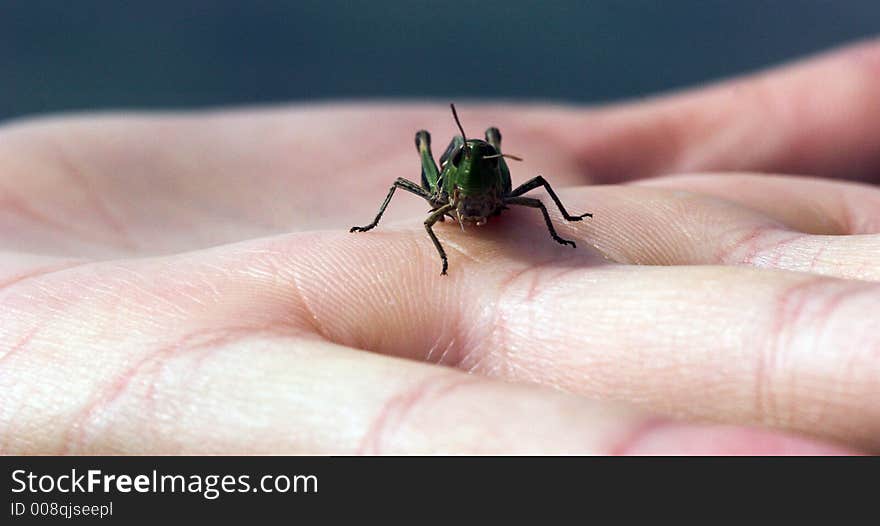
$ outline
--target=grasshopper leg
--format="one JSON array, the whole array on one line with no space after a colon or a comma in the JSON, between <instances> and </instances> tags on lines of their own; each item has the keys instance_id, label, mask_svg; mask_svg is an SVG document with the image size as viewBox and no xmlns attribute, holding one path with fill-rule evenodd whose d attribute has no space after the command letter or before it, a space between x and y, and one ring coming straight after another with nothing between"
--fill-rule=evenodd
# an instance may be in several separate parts
<instances>
[{"instance_id":1,"label":"grasshopper leg","mask_svg":"<svg viewBox=\"0 0 880 526\"><path fill-rule=\"evenodd\" d=\"M355 226L350 229L350 232L365 232L370 230L377 225L389 203L396 189L401 188L430 201L430 196L429 192L417 184L404 178L398 178L393 184L373 221L369 224L364 226Z\"/></svg>"},{"instance_id":2,"label":"grasshopper leg","mask_svg":"<svg viewBox=\"0 0 880 526\"><path fill-rule=\"evenodd\" d=\"M592 217L591 213L582 214L578 216L574 216L568 213L561 201L549 184L540 174L534 178L524 183L512 191L508 197L517 197L527 192L542 186L544 187L567 221L580 221L585 217Z\"/></svg>"},{"instance_id":3,"label":"grasshopper leg","mask_svg":"<svg viewBox=\"0 0 880 526\"><path fill-rule=\"evenodd\" d=\"M452 204L447 204L432 212L424 222L425 228L441 258L442 264L441 276L447 274L448 263L445 251L433 231L432 227L438 220L442 219L445 214L454 208Z\"/></svg>"},{"instance_id":4,"label":"grasshopper leg","mask_svg":"<svg viewBox=\"0 0 880 526\"><path fill-rule=\"evenodd\" d=\"M502 136L500 130L496 127L491 127L486 129L485 134L485 138L486 142L490 143L500 154L501 151L501 142Z\"/></svg>"},{"instance_id":5,"label":"grasshopper leg","mask_svg":"<svg viewBox=\"0 0 880 526\"><path fill-rule=\"evenodd\" d=\"M429 191L435 190L440 184L440 179L441 175L434 160L431 148L431 137L429 132L425 130L420 130L416 133L415 140L415 144L421 160L421 187Z\"/></svg>"},{"instance_id":6,"label":"grasshopper leg","mask_svg":"<svg viewBox=\"0 0 880 526\"><path fill-rule=\"evenodd\" d=\"M505 204L524 206L541 209L547 227L554 240L561 244L576 247L575 241L565 239L559 236L554 227L546 207L543 202L536 198L520 197L509 197L504 200Z\"/></svg>"}]
</instances>

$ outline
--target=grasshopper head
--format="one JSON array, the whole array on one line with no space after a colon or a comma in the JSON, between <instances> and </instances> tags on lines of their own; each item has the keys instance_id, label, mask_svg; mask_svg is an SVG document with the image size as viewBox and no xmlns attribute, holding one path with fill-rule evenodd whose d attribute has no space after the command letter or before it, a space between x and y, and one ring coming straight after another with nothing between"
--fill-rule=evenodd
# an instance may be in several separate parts
<instances>
[{"instance_id":1,"label":"grasshopper head","mask_svg":"<svg viewBox=\"0 0 880 526\"><path fill-rule=\"evenodd\" d=\"M452 203L455 207L456 214L460 222L473 224L479 226L485 224L489 216L496 214L501 205L499 162L498 152L490 143L476 139L471 139L451 155L450 162L455 169L454 185L452 195Z\"/></svg>"},{"instance_id":2,"label":"grasshopper head","mask_svg":"<svg viewBox=\"0 0 880 526\"><path fill-rule=\"evenodd\" d=\"M446 188L450 189L451 203L455 208L456 216L461 224L470 223L479 226L485 224L489 216L498 214L503 207L501 191L502 185L501 156L519 160L519 157L502 154L489 142L478 139L468 139L458 117L454 104L450 104L451 109L463 142L454 150L449 152L448 163L452 166L443 165L444 174L448 173L449 177L445 182ZM493 128L499 142L500 138L497 129Z\"/></svg>"}]
</instances>

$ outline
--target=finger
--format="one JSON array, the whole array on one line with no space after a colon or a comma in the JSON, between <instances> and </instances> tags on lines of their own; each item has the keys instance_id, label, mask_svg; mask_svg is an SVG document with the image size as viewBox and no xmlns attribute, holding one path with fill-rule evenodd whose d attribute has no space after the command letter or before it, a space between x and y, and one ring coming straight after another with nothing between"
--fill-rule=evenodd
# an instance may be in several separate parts
<instances>
[{"instance_id":1,"label":"finger","mask_svg":"<svg viewBox=\"0 0 880 526\"><path fill-rule=\"evenodd\" d=\"M757 429L692 425L654 418L610 404L594 402L538 388L499 382L446 369L357 352L331 344L306 339L284 327L204 331L180 340L167 341L156 352L120 351L106 338L84 338L65 353L53 353L49 336L70 320L56 320L62 323L40 329L40 334L0 365L0 384L4 385L2 411L2 452L20 454L70 453L77 454L307 453L311 454L516 453L649 454L848 454L854 450ZM84 352L102 356L101 371L82 358Z\"/></svg>"},{"instance_id":2,"label":"finger","mask_svg":"<svg viewBox=\"0 0 880 526\"><path fill-rule=\"evenodd\" d=\"M312 334L333 343L386 354L436 362L507 380L541 383L579 394L637 402L650 410L733 424L764 424L877 449L880 432L880 371L876 357L880 327L872 313L880 300L879 285L794 273L731 267L656 267L609 265L591 252L538 241L527 217L514 214L519 228L464 234L453 228L440 229L453 263L448 276L440 276L436 251L422 231L399 228L368 235L317 233L277 237L169 258L78 267L7 288L0 301L13 318L3 328L22 339L40 331L40 322L63 310L76 325L58 329L61 335L84 330L99 336L110 329L131 335L128 339L112 332L113 349L138 348L144 327L159 329L163 341L214 327L283 327ZM112 377L103 360L91 366L99 376ZM114 313L112 317L89 315L94 311Z\"/></svg>"},{"instance_id":3,"label":"finger","mask_svg":"<svg viewBox=\"0 0 880 526\"><path fill-rule=\"evenodd\" d=\"M580 120L557 128L557 139L577 153L583 171L592 176L594 181L611 182L660 174L703 171L793 173L876 181L880 162L880 106L876 103L880 89L880 42L873 40L779 68L697 90L607 109L583 116Z\"/></svg>"},{"instance_id":4,"label":"finger","mask_svg":"<svg viewBox=\"0 0 880 526\"><path fill-rule=\"evenodd\" d=\"M0 252L0 290L17 282L44 274L53 272L76 266L83 263L83 260L49 257L44 255L12 252Z\"/></svg>"},{"instance_id":5,"label":"finger","mask_svg":"<svg viewBox=\"0 0 880 526\"><path fill-rule=\"evenodd\" d=\"M341 240L323 248L347 253L344 261L365 263L361 269L319 255L297 256L303 266L325 261L300 288L325 338L378 352L437 361L477 373L518 381L535 382L582 394L640 403L651 410L730 423L767 425L833 438L877 450L880 433L880 370L876 358L880 321L867 314L880 307L880 290L877 285L790 273L726 267L582 267L561 255L556 258L524 258L519 264L493 265L460 257L448 282L413 274L430 271L436 262L427 245L417 259L394 259L371 251L389 239L348 247ZM347 287L335 295L315 283L326 283L343 280Z\"/></svg>"},{"instance_id":6,"label":"finger","mask_svg":"<svg viewBox=\"0 0 880 526\"><path fill-rule=\"evenodd\" d=\"M878 216L873 209L877 191L869 188L856 195L851 187L848 195L841 197L841 189L821 195L817 192L804 192L791 189L800 186L801 178L789 178L786 186L788 191L780 194L779 212L771 215L761 212L759 201L749 201L749 209L734 203L747 200L747 195L722 185L713 192L720 195L728 192L724 198L660 188L665 183L620 187L593 187L580 193L584 208L592 211L596 220L582 226L583 235L614 262L644 265L744 265L806 272L844 278L880 281L880 234L846 235L816 235L804 233L800 228L845 234L852 229L873 229ZM708 178L694 188L700 192L725 178L721 175ZM764 185L756 185L768 194L777 189ZM781 221L788 221L794 228Z\"/></svg>"},{"instance_id":7,"label":"finger","mask_svg":"<svg viewBox=\"0 0 880 526\"><path fill-rule=\"evenodd\" d=\"M654 410L733 423L758 423L830 437L877 449L880 432L880 365L873 350L880 345L880 320L866 314L880 307L879 285L802 274L727 267L654 267L593 266L563 252L542 252L537 242L522 252L485 251L447 228L447 246L456 246L456 265L446 279L425 274L438 265L431 245L419 236L326 236L320 246L298 243L293 272L299 273L298 289L322 335L332 341L388 354L439 361L475 372L513 380L542 383L578 393L639 402ZM336 292L321 284L345 282Z\"/></svg>"},{"instance_id":8,"label":"finger","mask_svg":"<svg viewBox=\"0 0 880 526\"><path fill-rule=\"evenodd\" d=\"M880 233L880 187L852 182L835 181L806 177L783 176L767 174L735 174L693 174L675 175L648 179L634 183L641 186L681 190L715 197L744 206L782 223L790 229L811 234L840 235L871 234Z\"/></svg>"}]
</instances>

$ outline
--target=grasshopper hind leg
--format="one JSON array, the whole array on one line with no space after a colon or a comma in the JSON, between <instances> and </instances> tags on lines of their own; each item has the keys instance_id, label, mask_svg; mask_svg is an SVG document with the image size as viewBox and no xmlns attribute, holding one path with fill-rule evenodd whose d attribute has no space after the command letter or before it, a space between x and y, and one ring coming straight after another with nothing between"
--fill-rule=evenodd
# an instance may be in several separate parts
<instances>
[{"instance_id":1,"label":"grasshopper hind leg","mask_svg":"<svg viewBox=\"0 0 880 526\"><path fill-rule=\"evenodd\" d=\"M387 195L374 219L370 224L363 226L357 226L351 227L350 232L365 232L370 230L376 226L380 220L392 197L396 189L400 188L417 195L425 199L430 201L430 193L420 186L415 183L404 178L398 178L390 188Z\"/></svg>"},{"instance_id":2,"label":"grasshopper hind leg","mask_svg":"<svg viewBox=\"0 0 880 526\"><path fill-rule=\"evenodd\" d=\"M415 145L420 157L421 165L421 187L428 192L434 192L439 185L440 173L431 150L431 137L429 132L425 130L419 130L415 135Z\"/></svg>"},{"instance_id":3,"label":"grasshopper hind leg","mask_svg":"<svg viewBox=\"0 0 880 526\"><path fill-rule=\"evenodd\" d=\"M497 152L501 153L501 142L502 136L500 130L496 127L489 127L485 132L485 140L495 148Z\"/></svg>"}]
</instances>

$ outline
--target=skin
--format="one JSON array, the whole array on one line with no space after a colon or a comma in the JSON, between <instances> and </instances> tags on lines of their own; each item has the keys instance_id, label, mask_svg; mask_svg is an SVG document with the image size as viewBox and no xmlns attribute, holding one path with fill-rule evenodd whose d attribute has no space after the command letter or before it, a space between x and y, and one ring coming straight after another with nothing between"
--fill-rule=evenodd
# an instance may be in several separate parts
<instances>
[{"instance_id":1,"label":"skin","mask_svg":"<svg viewBox=\"0 0 880 526\"><path fill-rule=\"evenodd\" d=\"M461 106L469 122L495 124L504 131L505 149L526 159L513 167L514 186L539 172L548 174L568 208L594 212L590 222L556 222L562 236L578 241L577 251L548 241L546 227L536 211L517 207L466 233L450 222L436 225L456 263L440 277L435 250L423 229L425 201L400 195L389 207L381 228L362 236L346 232L372 214L394 175L418 178L419 160L412 150L412 132L421 128L455 134L444 105L325 105L183 114L71 115L6 124L0 137L0 453L682 453L848 453L880 450L880 188L880 139L880 44L868 43L775 70L701 89L619 106L593 109L553 106ZM374 129L375 115L384 116L381 134Z\"/></svg>"}]
</instances>

